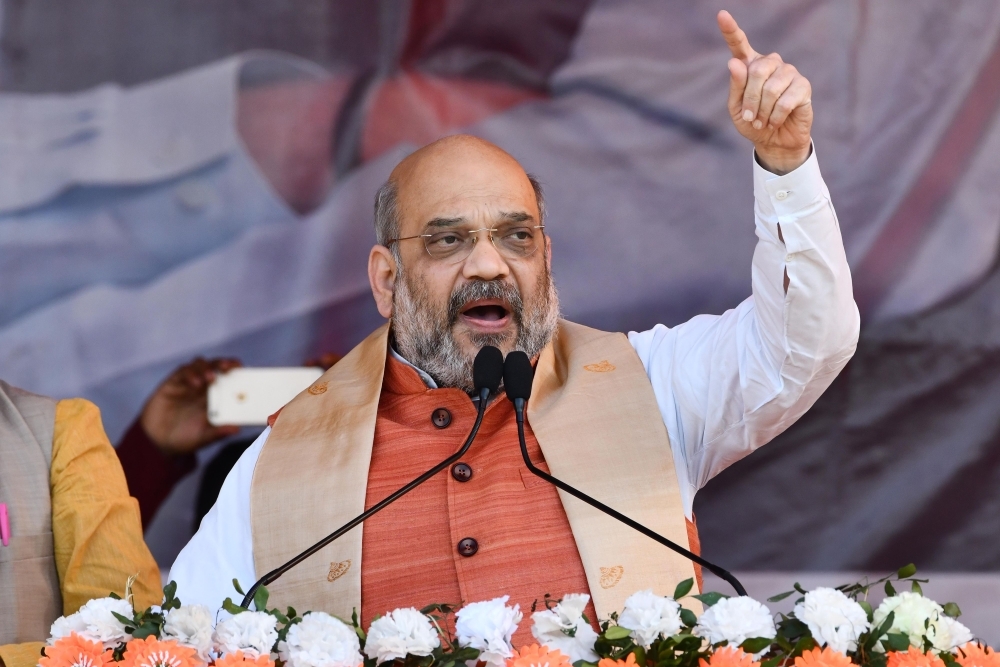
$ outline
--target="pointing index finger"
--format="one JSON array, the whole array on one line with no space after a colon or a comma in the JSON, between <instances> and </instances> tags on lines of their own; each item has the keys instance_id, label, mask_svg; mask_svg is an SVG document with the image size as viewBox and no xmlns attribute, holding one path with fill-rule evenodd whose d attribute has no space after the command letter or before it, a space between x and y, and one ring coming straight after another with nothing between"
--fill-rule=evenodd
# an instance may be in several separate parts
<instances>
[{"instance_id":1,"label":"pointing index finger","mask_svg":"<svg viewBox=\"0 0 1000 667\"><path fill-rule=\"evenodd\" d=\"M721 10L717 16L717 21L721 32L727 43L734 57L743 60L746 64L755 59L759 54L752 49L744 32L729 12L725 10Z\"/></svg>"}]
</instances>

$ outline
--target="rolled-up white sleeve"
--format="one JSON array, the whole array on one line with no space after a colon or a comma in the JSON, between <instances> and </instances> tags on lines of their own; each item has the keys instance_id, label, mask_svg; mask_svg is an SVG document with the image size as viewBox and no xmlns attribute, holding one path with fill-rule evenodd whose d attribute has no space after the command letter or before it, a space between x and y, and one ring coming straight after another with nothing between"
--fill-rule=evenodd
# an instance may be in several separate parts
<instances>
[{"instance_id":1,"label":"rolled-up white sleeve","mask_svg":"<svg viewBox=\"0 0 1000 667\"><path fill-rule=\"evenodd\" d=\"M797 170L778 177L753 162L757 244L752 263L752 296L720 316L701 315L673 328L659 325L648 331L628 335L645 367L668 432L687 517L691 517L695 493L720 471L762 446L795 422L818 399L853 355L857 344L860 320L836 214L814 152ZM787 293L784 288L785 272L788 277Z\"/></svg>"}]
</instances>

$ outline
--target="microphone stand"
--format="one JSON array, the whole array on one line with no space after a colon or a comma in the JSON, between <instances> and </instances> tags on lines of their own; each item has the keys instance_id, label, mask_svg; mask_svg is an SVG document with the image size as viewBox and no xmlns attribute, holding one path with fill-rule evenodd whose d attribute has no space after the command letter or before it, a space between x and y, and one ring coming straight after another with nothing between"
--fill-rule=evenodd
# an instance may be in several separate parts
<instances>
[{"instance_id":1,"label":"microphone stand","mask_svg":"<svg viewBox=\"0 0 1000 667\"><path fill-rule=\"evenodd\" d=\"M477 416L471 431L462 447L454 454L345 524L329 535L279 567L265 574L248 590L240 605L247 610L259 586L270 584L291 569L372 516L461 458L467 453L479 430L491 391L489 387L484 387L479 390L479 400L477 408Z\"/></svg>"},{"instance_id":2,"label":"microphone stand","mask_svg":"<svg viewBox=\"0 0 1000 667\"><path fill-rule=\"evenodd\" d=\"M708 561L617 511L536 467L529 458L524 432L524 415L526 398L512 398L515 408L518 436L522 457L530 472L602 512L612 517L708 570L730 584L740 596L746 596L747 592L735 576L726 570Z\"/></svg>"}]
</instances>

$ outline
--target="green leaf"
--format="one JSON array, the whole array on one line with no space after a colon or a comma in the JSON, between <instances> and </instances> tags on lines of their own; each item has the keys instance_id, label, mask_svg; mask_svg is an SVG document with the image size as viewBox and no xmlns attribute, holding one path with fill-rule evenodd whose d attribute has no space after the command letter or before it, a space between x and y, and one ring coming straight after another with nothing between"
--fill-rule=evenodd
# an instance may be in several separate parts
<instances>
[{"instance_id":1,"label":"green leaf","mask_svg":"<svg viewBox=\"0 0 1000 667\"><path fill-rule=\"evenodd\" d=\"M888 648L894 651L904 651L908 649L910 645L910 641L908 635L900 633L890 633L884 642Z\"/></svg>"},{"instance_id":2,"label":"green leaf","mask_svg":"<svg viewBox=\"0 0 1000 667\"><path fill-rule=\"evenodd\" d=\"M116 612L112 611L112 615L118 620L126 626L130 626L135 625L135 621L120 614Z\"/></svg>"},{"instance_id":3,"label":"green leaf","mask_svg":"<svg viewBox=\"0 0 1000 667\"><path fill-rule=\"evenodd\" d=\"M808 633L808 626L801 621L795 618L789 618L779 623L779 630L780 636L793 640Z\"/></svg>"},{"instance_id":4,"label":"green leaf","mask_svg":"<svg viewBox=\"0 0 1000 667\"><path fill-rule=\"evenodd\" d=\"M793 591L788 591L774 596L767 599L768 602L778 602L794 594L797 591L791 590Z\"/></svg>"},{"instance_id":5,"label":"green leaf","mask_svg":"<svg viewBox=\"0 0 1000 667\"><path fill-rule=\"evenodd\" d=\"M958 605L954 602L950 602L943 605L943 610L945 615L954 618L959 618L962 613Z\"/></svg>"},{"instance_id":6,"label":"green leaf","mask_svg":"<svg viewBox=\"0 0 1000 667\"><path fill-rule=\"evenodd\" d=\"M623 639L629 637L631 633L629 629L616 625L608 628L604 635L607 639L612 640Z\"/></svg>"},{"instance_id":7,"label":"green leaf","mask_svg":"<svg viewBox=\"0 0 1000 667\"><path fill-rule=\"evenodd\" d=\"M697 618L693 611L683 607L680 611L680 615L681 619L685 626L689 627L694 627L697 623Z\"/></svg>"},{"instance_id":8,"label":"green leaf","mask_svg":"<svg viewBox=\"0 0 1000 667\"><path fill-rule=\"evenodd\" d=\"M778 667L782 660L781 656L761 661L761 667Z\"/></svg>"},{"instance_id":9,"label":"green leaf","mask_svg":"<svg viewBox=\"0 0 1000 667\"><path fill-rule=\"evenodd\" d=\"M866 600L860 600L856 603L863 608L868 616L868 620L871 621L873 617L873 609L870 603Z\"/></svg>"},{"instance_id":10,"label":"green leaf","mask_svg":"<svg viewBox=\"0 0 1000 667\"><path fill-rule=\"evenodd\" d=\"M235 589L240 595L244 595L245 597L245 592L241 587L239 583L237 578L233 578L232 582Z\"/></svg>"},{"instance_id":11,"label":"green leaf","mask_svg":"<svg viewBox=\"0 0 1000 667\"><path fill-rule=\"evenodd\" d=\"M716 604L720 600L730 597L729 596L716 592L710 592L690 596L700 601L707 606L710 607Z\"/></svg>"},{"instance_id":12,"label":"green leaf","mask_svg":"<svg viewBox=\"0 0 1000 667\"><path fill-rule=\"evenodd\" d=\"M254 594L253 600L255 607L258 611L265 611L268 599L269 599L269 593L265 586L260 586Z\"/></svg>"},{"instance_id":13,"label":"green leaf","mask_svg":"<svg viewBox=\"0 0 1000 667\"><path fill-rule=\"evenodd\" d=\"M468 661L477 659L481 653L479 649L469 647L465 647L452 652L451 657L457 661Z\"/></svg>"},{"instance_id":14,"label":"green leaf","mask_svg":"<svg viewBox=\"0 0 1000 667\"><path fill-rule=\"evenodd\" d=\"M123 599L117 593L113 592L112 591L109 595L112 599L119 600Z\"/></svg>"},{"instance_id":15,"label":"green leaf","mask_svg":"<svg viewBox=\"0 0 1000 667\"><path fill-rule=\"evenodd\" d=\"M911 583L911 591L920 595L922 595L922 589L918 581L914 580Z\"/></svg>"},{"instance_id":16,"label":"green leaf","mask_svg":"<svg viewBox=\"0 0 1000 667\"><path fill-rule=\"evenodd\" d=\"M165 600L172 600L175 598L177 587L177 583L172 580L163 588Z\"/></svg>"},{"instance_id":17,"label":"green leaf","mask_svg":"<svg viewBox=\"0 0 1000 667\"><path fill-rule=\"evenodd\" d=\"M887 596L895 596L896 592L890 581L885 581L885 591Z\"/></svg>"},{"instance_id":18,"label":"green leaf","mask_svg":"<svg viewBox=\"0 0 1000 667\"><path fill-rule=\"evenodd\" d=\"M886 634L891 627L894 621L894 612L890 612L879 627L875 629L872 633L876 640Z\"/></svg>"},{"instance_id":19,"label":"green leaf","mask_svg":"<svg viewBox=\"0 0 1000 667\"><path fill-rule=\"evenodd\" d=\"M231 598L226 598L222 604L222 608L226 611L234 615L247 611L247 610L240 606L234 603Z\"/></svg>"},{"instance_id":20,"label":"green leaf","mask_svg":"<svg viewBox=\"0 0 1000 667\"><path fill-rule=\"evenodd\" d=\"M809 634L800 638L796 643L791 653L796 656L801 654L805 651L816 647L816 642Z\"/></svg>"},{"instance_id":21,"label":"green leaf","mask_svg":"<svg viewBox=\"0 0 1000 667\"><path fill-rule=\"evenodd\" d=\"M573 663L573 667L597 667L597 663L588 662L582 659Z\"/></svg>"},{"instance_id":22,"label":"green leaf","mask_svg":"<svg viewBox=\"0 0 1000 667\"><path fill-rule=\"evenodd\" d=\"M917 570L916 566L912 562L896 571L898 578L903 579L910 577L916 574Z\"/></svg>"},{"instance_id":23,"label":"green leaf","mask_svg":"<svg viewBox=\"0 0 1000 667\"><path fill-rule=\"evenodd\" d=\"M750 638L744 641L740 646L746 653L755 654L772 645L772 639L757 637L759 638Z\"/></svg>"},{"instance_id":24,"label":"green leaf","mask_svg":"<svg viewBox=\"0 0 1000 667\"><path fill-rule=\"evenodd\" d=\"M682 581L676 586L673 597L676 601L686 596L692 590L694 583L694 578L689 578Z\"/></svg>"}]
</instances>

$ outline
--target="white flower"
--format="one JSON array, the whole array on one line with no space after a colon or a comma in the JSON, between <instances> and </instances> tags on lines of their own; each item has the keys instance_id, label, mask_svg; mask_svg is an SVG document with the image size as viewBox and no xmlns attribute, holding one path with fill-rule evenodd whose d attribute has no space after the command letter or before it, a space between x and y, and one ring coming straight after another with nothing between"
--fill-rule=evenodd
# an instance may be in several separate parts
<instances>
[{"instance_id":1,"label":"white flower","mask_svg":"<svg viewBox=\"0 0 1000 667\"><path fill-rule=\"evenodd\" d=\"M505 596L492 600L469 604L456 613L456 631L460 645L481 650L479 661L484 661L491 667L501 667L512 654L511 638L522 618L518 604L513 607L505 606L510 596Z\"/></svg>"},{"instance_id":2,"label":"white flower","mask_svg":"<svg viewBox=\"0 0 1000 667\"><path fill-rule=\"evenodd\" d=\"M934 636L930 638L934 648L939 651L953 651L958 648L973 640L972 632L968 628L958 621L943 614L942 613L934 627L936 631Z\"/></svg>"},{"instance_id":3,"label":"white flower","mask_svg":"<svg viewBox=\"0 0 1000 667\"><path fill-rule=\"evenodd\" d=\"M353 629L338 619L324 612L310 612L305 615L301 621L290 628L286 640L279 643L279 657L289 667L356 667L362 663L359 638Z\"/></svg>"},{"instance_id":4,"label":"white flower","mask_svg":"<svg viewBox=\"0 0 1000 667\"><path fill-rule=\"evenodd\" d=\"M764 638L773 639L776 635L776 630L771 613L766 606L755 600L746 596L724 598L708 609L702 614L693 633L704 638L712 644L718 644L724 641L733 646L738 646L749 638ZM755 655L755 659L759 658L763 651Z\"/></svg>"},{"instance_id":5,"label":"white flower","mask_svg":"<svg viewBox=\"0 0 1000 667\"><path fill-rule=\"evenodd\" d=\"M596 662L600 659L594 651L594 646L598 635L583 617L585 608L591 597L586 594L567 594L551 609L536 612L532 614L533 623L532 634L541 644L552 650L558 650L569 657L571 663L581 660Z\"/></svg>"},{"instance_id":6,"label":"white flower","mask_svg":"<svg viewBox=\"0 0 1000 667\"><path fill-rule=\"evenodd\" d=\"M166 614L163 630L163 639L176 639L179 644L195 649L199 658L205 662L209 662L213 644L213 619L211 611L205 605L186 605L179 608L173 609Z\"/></svg>"},{"instance_id":7,"label":"white flower","mask_svg":"<svg viewBox=\"0 0 1000 667\"><path fill-rule=\"evenodd\" d=\"M428 656L441 644L438 635L428 616L413 608L400 608L388 613L372 622L368 632L364 653L370 658L375 658L381 663L403 658L408 654L416 656Z\"/></svg>"},{"instance_id":8,"label":"white flower","mask_svg":"<svg viewBox=\"0 0 1000 667\"><path fill-rule=\"evenodd\" d=\"M925 635L936 651L949 651L972 640L972 632L956 620L944 615L944 609L938 603L918 593L905 592L885 598L875 611L873 625L878 626L893 612L892 626L888 631L908 635L911 645L923 648ZM874 646L878 650L883 650L880 642Z\"/></svg>"},{"instance_id":9,"label":"white flower","mask_svg":"<svg viewBox=\"0 0 1000 667\"><path fill-rule=\"evenodd\" d=\"M807 625L813 637L821 648L827 645L844 654L856 650L858 637L870 627L866 613L860 605L840 591L832 588L818 588L805 594L804 599L795 606L793 612L795 617Z\"/></svg>"},{"instance_id":10,"label":"white flower","mask_svg":"<svg viewBox=\"0 0 1000 667\"><path fill-rule=\"evenodd\" d=\"M108 649L113 648L122 642L128 640L129 636L125 629L125 625L114 616L113 612L131 619L134 613L131 604L124 600L107 597L89 600L78 612L66 617L61 617L54 622L50 630L50 644L74 632L87 640L100 642Z\"/></svg>"},{"instance_id":11,"label":"white flower","mask_svg":"<svg viewBox=\"0 0 1000 667\"><path fill-rule=\"evenodd\" d=\"M875 611L873 617L873 625L878 626L885 620L890 612L894 612L894 619L889 632L908 635L911 646L922 648L925 635L932 644L933 648L939 651L948 651L971 640L971 632L962 624L946 616L938 603L917 593L908 591L886 598ZM881 641L875 648L882 651Z\"/></svg>"},{"instance_id":12,"label":"white flower","mask_svg":"<svg viewBox=\"0 0 1000 667\"><path fill-rule=\"evenodd\" d=\"M228 654L240 650L248 657L256 658L262 655L269 655L272 647L277 640L276 618L264 612L250 611L244 611L222 621L217 625L213 637L214 649L222 654Z\"/></svg>"},{"instance_id":13,"label":"white flower","mask_svg":"<svg viewBox=\"0 0 1000 667\"><path fill-rule=\"evenodd\" d=\"M673 598L656 595L650 590L645 590L633 594L626 599L623 612L617 621L619 625L632 631L631 635L638 644L648 648L659 635L670 637L680 631L682 624L680 613L680 606Z\"/></svg>"}]
</instances>

